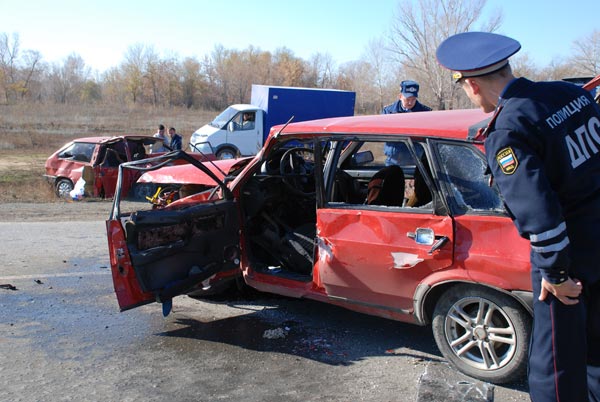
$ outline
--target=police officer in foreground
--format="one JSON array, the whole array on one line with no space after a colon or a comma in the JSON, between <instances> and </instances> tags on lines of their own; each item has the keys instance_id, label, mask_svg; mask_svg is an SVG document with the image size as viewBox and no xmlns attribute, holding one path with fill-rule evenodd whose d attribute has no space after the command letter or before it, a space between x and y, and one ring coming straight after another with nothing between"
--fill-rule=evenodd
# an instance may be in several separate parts
<instances>
[{"instance_id":1,"label":"police officer in foreground","mask_svg":"<svg viewBox=\"0 0 600 402\"><path fill-rule=\"evenodd\" d=\"M388 114L403 113L427 111L431 111L431 108L418 102L419 83L411 80L406 80L401 82L400 93L397 101L383 108L382 114ZM405 144L401 143L387 142L384 146L384 153L386 156L386 165L403 164L412 162L412 157Z\"/></svg>"},{"instance_id":2,"label":"police officer in foreground","mask_svg":"<svg viewBox=\"0 0 600 402\"><path fill-rule=\"evenodd\" d=\"M558 401L567 402L600 401L600 110L589 93L572 84L564 82L535 82L513 76L508 59L521 48L517 41L501 35L481 32L466 32L449 37L437 48L437 59L441 65L454 72L453 77L462 87L472 102L486 112L495 112L489 124L485 141L485 151L492 174L502 193L519 233L531 243L531 275L534 294L534 318L528 375L530 394L533 402Z\"/></svg>"}]
</instances>

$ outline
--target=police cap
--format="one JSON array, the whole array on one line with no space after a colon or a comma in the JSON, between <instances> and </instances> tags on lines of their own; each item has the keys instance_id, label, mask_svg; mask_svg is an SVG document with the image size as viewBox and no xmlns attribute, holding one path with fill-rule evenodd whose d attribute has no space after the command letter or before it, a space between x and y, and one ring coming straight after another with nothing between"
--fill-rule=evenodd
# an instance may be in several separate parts
<instances>
[{"instance_id":1,"label":"police cap","mask_svg":"<svg viewBox=\"0 0 600 402\"><path fill-rule=\"evenodd\" d=\"M454 71L453 77L456 82L462 78L481 76L489 74L499 70L508 64L508 58L516 53L520 50L521 46L519 42L511 38L502 35L486 32L467 32L454 35L448 38L441 43L438 48L436 54L438 62L444 67Z\"/></svg>"},{"instance_id":2,"label":"police cap","mask_svg":"<svg viewBox=\"0 0 600 402\"><path fill-rule=\"evenodd\" d=\"M417 82L410 80L406 80L401 82L401 92L406 98L411 97L418 97L419 85Z\"/></svg>"}]
</instances>

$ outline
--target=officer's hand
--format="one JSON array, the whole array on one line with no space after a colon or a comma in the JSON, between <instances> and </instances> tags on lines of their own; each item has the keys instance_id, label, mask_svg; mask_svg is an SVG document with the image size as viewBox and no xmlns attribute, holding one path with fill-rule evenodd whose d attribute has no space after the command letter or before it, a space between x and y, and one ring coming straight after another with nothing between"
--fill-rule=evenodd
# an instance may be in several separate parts
<instances>
[{"instance_id":1,"label":"officer's hand","mask_svg":"<svg viewBox=\"0 0 600 402\"><path fill-rule=\"evenodd\" d=\"M557 286L550 283L543 278L541 284L541 290L539 298L540 301L545 300L549 293L553 294L560 302L566 305L573 305L579 302L577 298L580 294L582 290L582 285L579 280L571 278Z\"/></svg>"}]
</instances>

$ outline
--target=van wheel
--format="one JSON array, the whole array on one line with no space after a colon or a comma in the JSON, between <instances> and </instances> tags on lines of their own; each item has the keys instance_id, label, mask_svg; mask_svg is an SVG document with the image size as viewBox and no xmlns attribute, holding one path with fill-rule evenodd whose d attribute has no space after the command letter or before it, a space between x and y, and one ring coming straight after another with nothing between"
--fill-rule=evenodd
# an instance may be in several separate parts
<instances>
[{"instance_id":1,"label":"van wheel","mask_svg":"<svg viewBox=\"0 0 600 402\"><path fill-rule=\"evenodd\" d=\"M73 189L74 188L73 184L70 179L64 178L60 178L62 179L57 180L55 184L55 192L58 198L69 198L70 194L69 194Z\"/></svg>"},{"instance_id":2,"label":"van wheel","mask_svg":"<svg viewBox=\"0 0 600 402\"><path fill-rule=\"evenodd\" d=\"M237 152L233 149L229 147L225 147L217 151L216 155L217 159L232 159L236 158L237 154Z\"/></svg>"},{"instance_id":3,"label":"van wheel","mask_svg":"<svg viewBox=\"0 0 600 402\"><path fill-rule=\"evenodd\" d=\"M436 304L432 324L433 333L437 344L444 357L450 361L461 371L469 376L493 383L504 383L514 381L524 375L527 364L528 348L531 329L531 317L515 299L507 295L488 288L469 285L458 285L445 292Z\"/></svg>"}]
</instances>

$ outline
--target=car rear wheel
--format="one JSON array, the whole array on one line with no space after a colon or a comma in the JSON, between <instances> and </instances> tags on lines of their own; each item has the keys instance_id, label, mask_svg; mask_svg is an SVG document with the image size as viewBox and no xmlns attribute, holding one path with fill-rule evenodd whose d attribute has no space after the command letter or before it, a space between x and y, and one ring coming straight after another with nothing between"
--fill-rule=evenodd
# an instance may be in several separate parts
<instances>
[{"instance_id":1,"label":"car rear wheel","mask_svg":"<svg viewBox=\"0 0 600 402\"><path fill-rule=\"evenodd\" d=\"M217 159L233 159L237 156L237 152L232 148L228 147L225 147L217 151L216 155Z\"/></svg>"},{"instance_id":2,"label":"car rear wheel","mask_svg":"<svg viewBox=\"0 0 600 402\"><path fill-rule=\"evenodd\" d=\"M70 179L62 178L56 181L55 186L55 191L56 195L60 198L67 198L71 195L69 193L73 190L74 186Z\"/></svg>"},{"instance_id":3,"label":"car rear wheel","mask_svg":"<svg viewBox=\"0 0 600 402\"><path fill-rule=\"evenodd\" d=\"M468 375L488 382L497 383L513 382L525 373L527 363L528 347L531 328L531 317L515 299L507 295L488 288L469 285L458 285L443 293L435 307L432 327L435 340L444 357L453 363L459 370Z\"/></svg>"}]
</instances>

